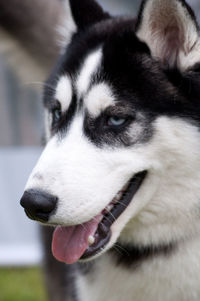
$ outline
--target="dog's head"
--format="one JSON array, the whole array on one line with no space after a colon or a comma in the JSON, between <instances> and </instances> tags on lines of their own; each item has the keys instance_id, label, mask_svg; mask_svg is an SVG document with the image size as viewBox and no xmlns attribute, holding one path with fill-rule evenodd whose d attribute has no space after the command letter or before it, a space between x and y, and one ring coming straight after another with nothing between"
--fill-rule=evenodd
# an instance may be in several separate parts
<instances>
[{"instance_id":1,"label":"dog's head","mask_svg":"<svg viewBox=\"0 0 200 301\"><path fill-rule=\"evenodd\" d=\"M21 203L29 217L50 225L58 225L54 233L53 244L53 253L60 260L68 263L95 257L109 249L118 241L125 244L167 244L185 237L195 230L197 215L194 210L198 207L200 158L199 154L200 144L198 127L199 117L200 43L197 24L193 12L183 0L151 0L143 1L137 22L129 18L114 18L104 12L100 6L92 0L70 0L71 37L69 43L46 84L44 99L46 111L47 135L48 143L41 156L28 181Z\"/></svg>"}]
</instances>

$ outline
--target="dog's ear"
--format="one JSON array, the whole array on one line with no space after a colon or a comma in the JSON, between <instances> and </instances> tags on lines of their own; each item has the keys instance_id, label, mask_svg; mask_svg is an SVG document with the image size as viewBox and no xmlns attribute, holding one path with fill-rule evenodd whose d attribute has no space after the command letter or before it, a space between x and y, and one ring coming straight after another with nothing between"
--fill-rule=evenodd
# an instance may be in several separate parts
<instances>
[{"instance_id":1,"label":"dog's ear","mask_svg":"<svg viewBox=\"0 0 200 301\"><path fill-rule=\"evenodd\" d=\"M70 5L72 14L73 17L76 25L77 25L78 29L83 29L103 20L109 18L109 14L105 12L104 11L98 3L94 0L69 0Z\"/></svg>"},{"instance_id":2,"label":"dog's ear","mask_svg":"<svg viewBox=\"0 0 200 301\"><path fill-rule=\"evenodd\" d=\"M197 23L192 9L188 6L184 0L144 0L141 7L136 28L136 33L139 39L145 42L150 48L152 56L159 59L161 62L166 63L172 68L177 67L183 70L190 68L200 61L200 41Z\"/></svg>"},{"instance_id":3,"label":"dog's ear","mask_svg":"<svg viewBox=\"0 0 200 301\"><path fill-rule=\"evenodd\" d=\"M110 18L110 15L104 11L98 3L94 0L64 0L64 15L62 19L58 28L60 35L60 43L61 49L70 43L72 35L77 32L83 30L92 25L103 20Z\"/></svg>"}]
</instances>

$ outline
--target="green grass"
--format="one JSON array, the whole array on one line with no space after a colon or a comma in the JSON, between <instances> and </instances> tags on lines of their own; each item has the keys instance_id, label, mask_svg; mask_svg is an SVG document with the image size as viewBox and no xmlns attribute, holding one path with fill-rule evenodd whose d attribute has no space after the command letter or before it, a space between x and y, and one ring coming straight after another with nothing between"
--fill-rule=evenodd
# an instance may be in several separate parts
<instances>
[{"instance_id":1,"label":"green grass","mask_svg":"<svg viewBox=\"0 0 200 301\"><path fill-rule=\"evenodd\" d=\"M40 268L30 268L12 269L0 268L0 301L47 301L44 285L43 277Z\"/></svg>"}]
</instances>

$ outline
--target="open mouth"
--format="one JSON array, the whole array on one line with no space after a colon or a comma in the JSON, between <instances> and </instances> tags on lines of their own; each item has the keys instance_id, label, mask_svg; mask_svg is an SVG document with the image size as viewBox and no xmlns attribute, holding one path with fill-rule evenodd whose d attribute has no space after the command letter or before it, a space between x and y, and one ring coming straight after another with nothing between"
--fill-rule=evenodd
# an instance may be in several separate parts
<instances>
[{"instance_id":1,"label":"open mouth","mask_svg":"<svg viewBox=\"0 0 200 301\"><path fill-rule=\"evenodd\" d=\"M142 183L147 173L146 171L135 174L122 189L117 194L109 204L100 214L90 221L83 224L69 227L64 227L58 226L54 232L52 246L53 255L59 260L69 264L76 262L77 260L88 259L98 254L103 250L110 240L111 236L111 226L125 210L132 200Z\"/></svg>"}]
</instances>

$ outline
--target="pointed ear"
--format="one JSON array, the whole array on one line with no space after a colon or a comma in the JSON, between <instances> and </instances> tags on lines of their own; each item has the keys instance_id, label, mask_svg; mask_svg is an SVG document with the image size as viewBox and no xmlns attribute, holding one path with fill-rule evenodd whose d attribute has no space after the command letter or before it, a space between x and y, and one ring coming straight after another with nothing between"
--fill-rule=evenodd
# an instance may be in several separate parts
<instances>
[{"instance_id":1,"label":"pointed ear","mask_svg":"<svg viewBox=\"0 0 200 301\"><path fill-rule=\"evenodd\" d=\"M192 9L188 6L184 0L144 0L142 4L136 29L136 33L139 39L145 42L149 47L153 56L159 59L161 62L166 63L172 68L177 67L184 70L193 66L200 61L200 41L197 23Z\"/></svg>"},{"instance_id":2,"label":"pointed ear","mask_svg":"<svg viewBox=\"0 0 200 301\"><path fill-rule=\"evenodd\" d=\"M60 47L62 52L71 41L73 34L103 20L110 18L109 14L103 11L99 4L93 0L64 0L63 15L60 21L60 25L58 27L59 37L59 41Z\"/></svg>"},{"instance_id":3,"label":"pointed ear","mask_svg":"<svg viewBox=\"0 0 200 301\"><path fill-rule=\"evenodd\" d=\"M69 0L70 5L72 14L74 21L77 26L79 30L90 26L105 19L109 18L109 14L105 12L104 11L98 3L94 0Z\"/></svg>"}]
</instances>

